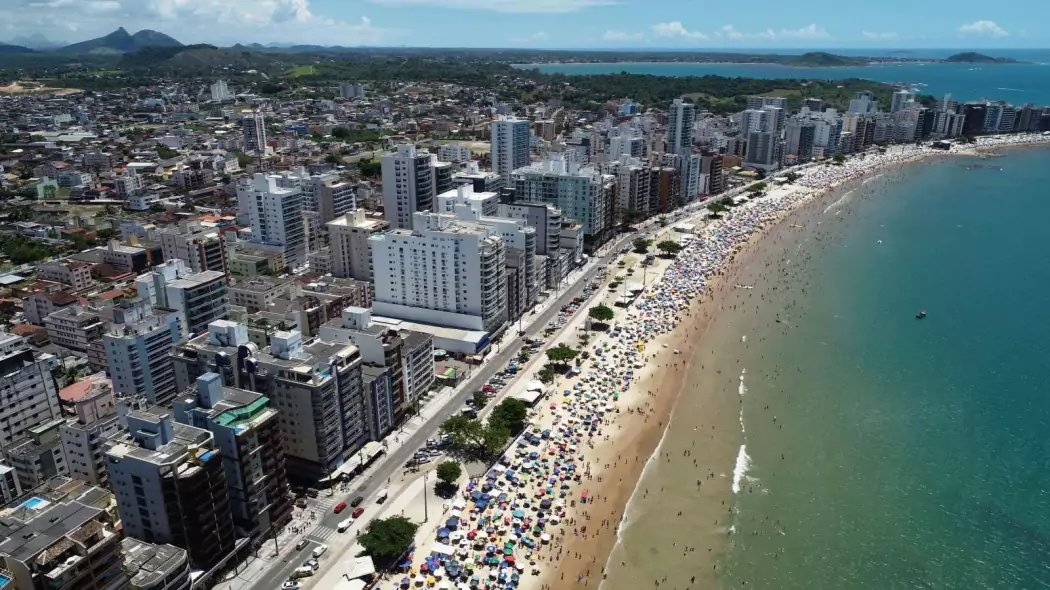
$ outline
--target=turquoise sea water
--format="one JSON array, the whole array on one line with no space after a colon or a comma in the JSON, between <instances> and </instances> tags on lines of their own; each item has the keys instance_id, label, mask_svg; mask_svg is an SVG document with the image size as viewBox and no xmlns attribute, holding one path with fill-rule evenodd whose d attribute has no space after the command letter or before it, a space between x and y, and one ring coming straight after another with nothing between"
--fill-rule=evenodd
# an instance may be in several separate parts
<instances>
[{"instance_id":1,"label":"turquoise sea water","mask_svg":"<svg viewBox=\"0 0 1050 590\"><path fill-rule=\"evenodd\" d=\"M994 65L946 64L923 64L913 63L834 68L803 68L766 64L649 63L607 63L523 65L519 67L536 68L547 73L584 74L606 74L626 72L667 76L692 76L715 75L734 77L773 78L812 78L831 79L860 78L889 83L898 83L916 88L919 92L936 96L950 93L959 100L973 100L984 98L995 100L1006 100L1015 104L1030 102L1041 105L1050 103L1050 51L1027 51L1023 52L994 52L997 54L1033 63Z\"/></svg>"},{"instance_id":2,"label":"turquoise sea water","mask_svg":"<svg viewBox=\"0 0 1050 590\"><path fill-rule=\"evenodd\" d=\"M735 502L729 549L721 569L724 587L736 589L1029 589L1050 587L1050 308L1050 234L1045 225L1050 216L1050 149L1017 150L997 159L949 159L889 172L857 189L836 207L807 221L806 226L769 249L742 280L755 284L749 313L734 312L732 328L747 336L747 344L730 344L720 357L747 371L742 416L750 465ZM928 310L927 319L914 319L918 310Z\"/></svg>"}]
</instances>

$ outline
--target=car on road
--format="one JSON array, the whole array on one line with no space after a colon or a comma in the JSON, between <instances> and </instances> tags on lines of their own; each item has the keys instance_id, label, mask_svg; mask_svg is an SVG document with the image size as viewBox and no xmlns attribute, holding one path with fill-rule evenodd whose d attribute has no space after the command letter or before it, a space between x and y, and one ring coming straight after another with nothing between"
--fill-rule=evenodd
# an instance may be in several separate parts
<instances>
[{"instance_id":1,"label":"car on road","mask_svg":"<svg viewBox=\"0 0 1050 590\"><path fill-rule=\"evenodd\" d=\"M300 498L296 500L295 504L297 507L305 509L308 505L305 499L301 498Z\"/></svg>"},{"instance_id":2,"label":"car on road","mask_svg":"<svg viewBox=\"0 0 1050 590\"><path fill-rule=\"evenodd\" d=\"M364 497L362 496L357 496L350 502L350 506L352 507L356 507L360 505L364 501Z\"/></svg>"},{"instance_id":3,"label":"car on road","mask_svg":"<svg viewBox=\"0 0 1050 590\"><path fill-rule=\"evenodd\" d=\"M309 541L308 540L304 538L297 542L295 546L295 551L299 551L306 547L309 543Z\"/></svg>"},{"instance_id":4,"label":"car on road","mask_svg":"<svg viewBox=\"0 0 1050 590\"><path fill-rule=\"evenodd\" d=\"M313 550L312 554L315 559L318 558L325 553L328 549L328 545L324 544L320 544Z\"/></svg>"},{"instance_id":5,"label":"car on road","mask_svg":"<svg viewBox=\"0 0 1050 590\"><path fill-rule=\"evenodd\" d=\"M334 513L338 514L344 510L347 506L347 504L345 501L337 504L334 508Z\"/></svg>"},{"instance_id":6,"label":"car on road","mask_svg":"<svg viewBox=\"0 0 1050 590\"><path fill-rule=\"evenodd\" d=\"M351 516L354 520L355 519L359 517L363 514L364 510L364 507L358 507L352 512Z\"/></svg>"},{"instance_id":7,"label":"car on road","mask_svg":"<svg viewBox=\"0 0 1050 590\"><path fill-rule=\"evenodd\" d=\"M301 585L298 581L294 580L287 580L281 585L281 590L300 590Z\"/></svg>"},{"instance_id":8,"label":"car on road","mask_svg":"<svg viewBox=\"0 0 1050 590\"><path fill-rule=\"evenodd\" d=\"M353 524L353 519L348 519L341 522L337 525L337 530L340 534L344 532Z\"/></svg>"},{"instance_id":9,"label":"car on road","mask_svg":"<svg viewBox=\"0 0 1050 590\"><path fill-rule=\"evenodd\" d=\"M298 578L309 577L314 575L315 571L312 567L306 566L305 565L295 569L290 576L291 579L294 580Z\"/></svg>"},{"instance_id":10,"label":"car on road","mask_svg":"<svg viewBox=\"0 0 1050 590\"><path fill-rule=\"evenodd\" d=\"M318 490L310 488L312 489L306 489L306 496L310 498L317 498L319 494Z\"/></svg>"},{"instance_id":11,"label":"car on road","mask_svg":"<svg viewBox=\"0 0 1050 590\"><path fill-rule=\"evenodd\" d=\"M384 503L387 499L389 494L388 489L385 488L380 490L377 494L376 503L380 504Z\"/></svg>"}]
</instances>

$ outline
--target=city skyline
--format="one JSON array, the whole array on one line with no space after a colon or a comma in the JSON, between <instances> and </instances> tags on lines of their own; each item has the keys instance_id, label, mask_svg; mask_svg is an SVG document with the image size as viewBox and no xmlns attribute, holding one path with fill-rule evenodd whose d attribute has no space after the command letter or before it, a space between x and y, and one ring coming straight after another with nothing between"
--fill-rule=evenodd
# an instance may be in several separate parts
<instances>
[{"instance_id":1,"label":"city skyline","mask_svg":"<svg viewBox=\"0 0 1050 590\"><path fill-rule=\"evenodd\" d=\"M121 24L131 32L150 28L170 35L184 43L238 44L255 43L391 46L682 50L835 48L884 50L894 48L966 48L979 49L1044 48L1050 46L1050 26L1022 18L1035 3L1024 0L1018 10L1004 13L966 2L954 4L951 19L944 18L943 7L890 0L878 11L865 10L862 14L829 0L820 0L803 12L777 13L785 7L767 0L755 0L746 14L730 11L713 18L709 6L674 0L655 7L633 0L203 0L16 0L0 13L8 16L0 27L0 39L6 42L37 34L57 43L75 42L105 35ZM480 19L485 27L463 27Z\"/></svg>"}]
</instances>

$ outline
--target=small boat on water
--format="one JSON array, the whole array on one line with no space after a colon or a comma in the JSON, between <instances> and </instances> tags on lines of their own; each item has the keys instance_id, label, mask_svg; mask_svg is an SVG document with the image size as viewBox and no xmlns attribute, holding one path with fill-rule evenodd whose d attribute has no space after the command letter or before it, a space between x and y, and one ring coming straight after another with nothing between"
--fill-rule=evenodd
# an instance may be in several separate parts
<instances>
[{"instance_id":1,"label":"small boat on water","mask_svg":"<svg viewBox=\"0 0 1050 590\"><path fill-rule=\"evenodd\" d=\"M915 314L916 319L923 319L927 316L927 312L924 310Z\"/></svg>"}]
</instances>

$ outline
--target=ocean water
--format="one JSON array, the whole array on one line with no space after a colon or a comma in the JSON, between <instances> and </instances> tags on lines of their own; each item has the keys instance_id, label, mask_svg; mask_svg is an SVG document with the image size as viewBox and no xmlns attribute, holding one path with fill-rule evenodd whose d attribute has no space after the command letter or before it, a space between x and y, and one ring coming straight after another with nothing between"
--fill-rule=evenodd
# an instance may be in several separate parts
<instances>
[{"instance_id":1,"label":"ocean water","mask_svg":"<svg viewBox=\"0 0 1050 590\"><path fill-rule=\"evenodd\" d=\"M741 278L756 287L725 322L748 338L721 351L719 366L739 367L747 386L741 390L742 451L734 470L732 530L722 566L721 586L734 589L836 589L953 588L1026 589L1050 587L1050 378L1047 291L1050 287L1050 235L1043 222L1050 214L1050 150L1032 148L985 160L952 158L889 172L859 187L774 246Z\"/></svg>"},{"instance_id":2,"label":"ocean water","mask_svg":"<svg viewBox=\"0 0 1050 590\"><path fill-rule=\"evenodd\" d=\"M1050 50L1033 51L999 51L990 53L1029 62L1022 64L983 65L975 64L906 63L834 68L804 68L767 64L650 63L525 64L518 66L524 68L535 68L546 73L587 74L610 74L624 72L669 76L692 76L715 75L731 77L768 78L810 78L833 79L858 78L905 85L925 94L937 96L950 93L958 100L975 100L983 98L1008 101L1017 104L1031 102L1040 105L1050 104ZM944 57L931 51L918 54L921 56Z\"/></svg>"}]
</instances>

